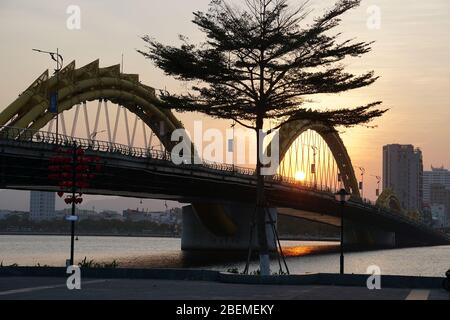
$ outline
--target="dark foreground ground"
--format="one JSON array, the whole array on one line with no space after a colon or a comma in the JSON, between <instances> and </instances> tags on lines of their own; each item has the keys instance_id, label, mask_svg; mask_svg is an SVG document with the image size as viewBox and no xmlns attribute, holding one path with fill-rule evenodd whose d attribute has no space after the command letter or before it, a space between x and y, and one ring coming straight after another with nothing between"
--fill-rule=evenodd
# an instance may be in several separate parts
<instances>
[{"instance_id":1,"label":"dark foreground ground","mask_svg":"<svg viewBox=\"0 0 450 320\"><path fill-rule=\"evenodd\" d=\"M31 299L115 299L186 300L263 300L267 299L298 300L332 300L336 299L345 300L349 299L380 300L450 300L450 293L438 288L428 289L383 288L379 290L369 290L365 287L309 285L268 285L246 284L235 284L205 281L171 280L143 279L86 279L82 281L80 290L68 290L66 286L66 279L61 277L0 277L0 300Z\"/></svg>"}]
</instances>

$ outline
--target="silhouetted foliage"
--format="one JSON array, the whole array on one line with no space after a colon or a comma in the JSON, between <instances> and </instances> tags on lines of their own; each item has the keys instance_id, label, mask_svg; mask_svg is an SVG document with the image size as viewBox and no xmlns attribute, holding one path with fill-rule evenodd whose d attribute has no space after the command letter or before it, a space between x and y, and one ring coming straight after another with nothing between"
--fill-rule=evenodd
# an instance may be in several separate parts
<instances>
[{"instance_id":1,"label":"silhouetted foliage","mask_svg":"<svg viewBox=\"0 0 450 320\"><path fill-rule=\"evenodd\" d=\"M347 40L339 41L339 34L329 35L329 31L339 24L341 15L350 9L359 5L360 0L350 0L338 1L335 6L321 17L315 19L312 25L300 26L309 13L303 5L293 11L289 9L286 0L246 0L245 10L236 9L223 0L211 1L209 12L195 12L193 21L206 36L206 42L196 45L189 43L187 38L180 36L183 42L180 47L166 46L147 36L142 38L148 45L148 51L139 51L167 74L180 80L193 82L191 90L184 94L172 94L166 91L161 93L161 99L166 107L182 111L195 111L205 113L214 117L231 119L242 122L248 120L244 125L258 129L257 121L258 117L276 119L283 122L289 119L307 119L323 121L335 126L350 126L366 123L386 111L374 108L381 102L374 102L364 106L325 111L313 110L305 107L308 101L305 96L323 93L338 93L372 84L377 78L372 70L357 76L345 71L345 66L340 63L347 57L359 57L371 50L370 43Z\"/></svg>"}]
</instances>

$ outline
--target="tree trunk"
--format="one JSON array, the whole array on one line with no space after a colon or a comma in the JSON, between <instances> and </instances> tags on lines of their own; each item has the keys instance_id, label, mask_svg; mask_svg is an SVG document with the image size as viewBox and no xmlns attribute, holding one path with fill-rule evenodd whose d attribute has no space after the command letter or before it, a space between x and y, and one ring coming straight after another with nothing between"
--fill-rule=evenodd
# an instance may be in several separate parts
<instances>
[{"instance_id":1,"label":"tree trunk","mask_svg":"<svg viewBox=\"0 0 450 320\"><path fill-rule=\"evenodd\" d=\"M263 139L260 138L260 132L263 127L263 120L262 116L258 116L256 123L257 145L257 160L256 167L257 183L256 190L257 188L256 209L256 219L258 243L259 248L260 268L260 275L270 275L270 262L266 230L266 208L264 188L264 177L261 173L261 169L262 165L260 155L261 152L263 152Z\"/></svg>"}]
</instances>

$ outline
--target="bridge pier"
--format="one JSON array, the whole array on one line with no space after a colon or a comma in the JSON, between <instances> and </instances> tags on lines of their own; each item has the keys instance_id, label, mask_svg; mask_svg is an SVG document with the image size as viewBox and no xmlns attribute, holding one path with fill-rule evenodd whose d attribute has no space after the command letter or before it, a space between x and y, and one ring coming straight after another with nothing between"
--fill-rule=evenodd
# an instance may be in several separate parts
<instances>
[{"instance_id":1,"label":"bridge pier","mask_svg":"<svg viewBox=\"0 0 450 320\"><path fill-rule=\"evenodd\" d=\"M224 250L235 251L248 250L250 235L250 224L253 214L254 206L248 206L240 204L232 205L222 205L224 209L224 214L231 220L235 227L232 234L221 234L211 231L211 228L206 227L200 216L204 216L204 213L197 212L197 206L188 205L182 208L182 227L181 250ZM270 223L269 214L266 215L266 227L269 249L276 250L275 239L272 227ZM270 207L269 211L276 228L277 214L276 209ZM252 247L257 250L257 230L254 228L252 239ZM213 210L214 206L210 208Z\"/></svg>"},{"instance_id":2,"label":"bridge pier","mask_svg":"<svg viewBox=\"0 0 450 320\"><path fill-rule=\"evenodd\" d=\"M381 248L392 248L396 247L396 236L395 232L383 230L379 228L373 226L369 226L353 221L347 221L344 227L345 228L344 235L344 241L345 245L348 249Z\"/></svg>"}]
</instances>

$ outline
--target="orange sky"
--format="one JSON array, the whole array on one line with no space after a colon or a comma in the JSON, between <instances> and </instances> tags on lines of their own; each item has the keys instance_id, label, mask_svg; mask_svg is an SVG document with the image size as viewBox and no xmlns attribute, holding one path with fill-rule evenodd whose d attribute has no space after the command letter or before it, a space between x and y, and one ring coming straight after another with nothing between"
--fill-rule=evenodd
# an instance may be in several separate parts
<instances>
[{"instance_id":1,"label":"orange sky","mask_svg":"<svg viewBox=\"0 0 450 320\"><path fill-rule=\"evenodd\" d=\"M376 121L377 129L357 128L344 131L342 136L355 166L366 167L369 187L366 194L372 199L374 195L375 179L369 176L381 174L381 148L384 143L411 143L423 150L425 168L441 165L450 167L450 149L447 141L450 136L450 4L449 0L387 0L369 1L363 0L361 7L345 15L339 30L343 32L344 37L367 41L375 40L373 51L360 59L347 61L350 71L361 72L374 69L381 79L370 87L341 94L314 97L315 105L331 108L341 106L354 106L382 99L385 106L392 109L383 118ZM51 49L59 47L67 63L74 59L79 67L100 57L102 67L119 63L123 52L125 59L124 68L127 73L139 73L143 83L159 88L166 88L173 91L183 90L183 86L165 76L134 50L145 45L138 37L147 34L163 42L175 44L180 33L188 36L193 41L201 40L202 36L191 23L193 10L206 10L208 0L134 1L88 0L64 1L1 0L0 5L0 36L2 43L0 54L0 110L13 101L44 69L53 66L47 57L32 52L31 48ZM72 3L81 7L81 30L71 31L66 28L66 7ZM370 5L378 5L381 10L381 30L369 30L366 25L368 15L366 11ZM310 8L315 10L312 14L320 14L321 9L332 4L332 0L310 0ZM206 120L206 126L224 128L230 123L218 120ZM188 128L199 115L184 114L180 117ZM293 5L302 1L291 1Z\"/></svg>"}]
</instances>

